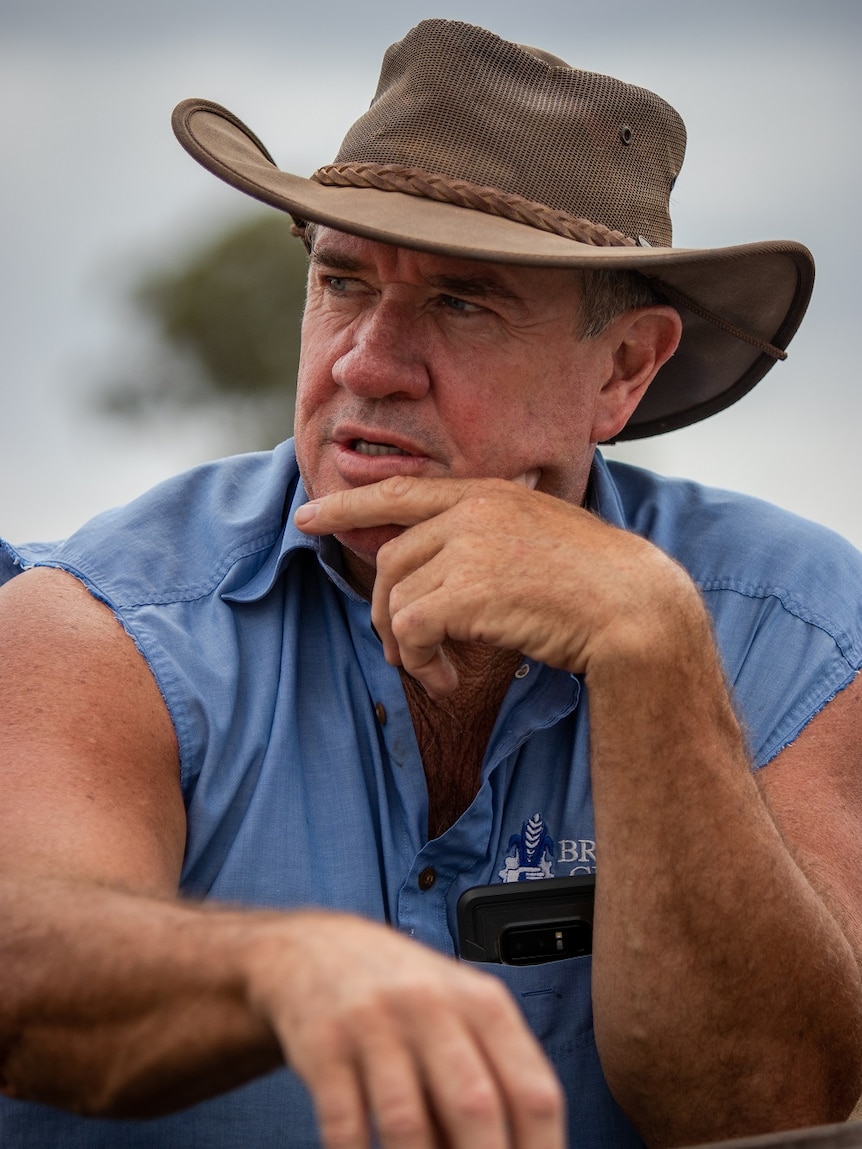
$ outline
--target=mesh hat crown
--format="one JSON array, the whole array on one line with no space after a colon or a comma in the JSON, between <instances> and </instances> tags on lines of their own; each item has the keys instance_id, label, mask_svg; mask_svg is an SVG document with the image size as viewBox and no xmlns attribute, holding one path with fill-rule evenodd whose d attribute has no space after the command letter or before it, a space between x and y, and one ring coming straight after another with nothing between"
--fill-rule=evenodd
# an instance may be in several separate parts
<instances>
[{"instance_id":1,"label":"mesh hat crown","mask_svg":"<svg viewBox=\"0 0 862 1149\"><path fill-rule=\"evenodd\" d=\"M548 54L507 42L477 27L438 20L425 22L387 50L372 107L349 130L334 164L402 165L507 193L577 219L582 218L632 238L643 237L653 246L671 245L670 192L682 166L686 139L684 124L673 108L651 92L602 75L576 70Z\"/></svg>"},{"instance_id":2,"label":"mesh hat crown","mask_svg":"<svg viewBox=\"0 0 862 1149\"><path fill-rule=\"evenodd\" d=\"M186 99L174 110L173 127L182 145L203 166L239 190L290 214L299 225L313 222L383 242L459 257L542 267L630 269L640 272L680 311L684 332L677 353L662 367L619 438L636 438L671 430L705 418L740 398L782 357L804 314L813 288L813 259L804 245L782 239L715 249L673 248L669 200L685 151L685 127L673 108L651 92L602 75L578 70L546 52L510 43L481 28L454 21L428 19L387 50L372 105L349 130L334 162L320 167L310 179L281 170L256 136L232 113L208 100Z\"/></svg>"}]
</instances>

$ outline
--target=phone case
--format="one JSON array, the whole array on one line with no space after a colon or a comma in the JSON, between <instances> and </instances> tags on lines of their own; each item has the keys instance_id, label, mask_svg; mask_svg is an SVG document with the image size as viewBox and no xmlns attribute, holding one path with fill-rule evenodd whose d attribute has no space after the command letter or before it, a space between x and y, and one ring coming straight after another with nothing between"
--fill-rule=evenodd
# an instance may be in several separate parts
<instances>
[{"instance_id":1,"label":"phone case","mask_svg":"<svg viewBox=\"0 0 862 1149\"><path fill-rule=\"evenodd\" d=\"M460 955L467 960L511 964L532 964L591 953L595 876L579 876L474 887L462 893L457 906L457 915Z\"/></svg>"}]
</instances>

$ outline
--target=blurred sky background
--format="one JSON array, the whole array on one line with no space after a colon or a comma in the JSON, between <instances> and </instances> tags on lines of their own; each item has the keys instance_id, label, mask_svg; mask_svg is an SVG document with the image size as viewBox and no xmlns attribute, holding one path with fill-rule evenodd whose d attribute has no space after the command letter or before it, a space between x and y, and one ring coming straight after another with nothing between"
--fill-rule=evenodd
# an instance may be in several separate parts
<instances>
[{"instance_id":1,"label":"blurred sky background","mask_svg":"<svg viewBox=\"0 0 862 1149\"><path fill-rule=\"evenodd\" d=\"M195 410L130 423L98 413L92 396L117 364L136 353L127 289L141 273L253 210L250 202L203 171L178 147L168 126L171 109L182 97L203 96L224 104L251 125L283 167L305 175L332 159L346 129L372 98L384 48L422 18L441 15L483 25L510 39L543 47L577 65L654 89L678 108L690 132L686 164L673 196L676 245L714 246L767 238L796 238L810 245L819 266L814 302L784 364L779 364L740 404L696 427L608 452L662 470L754 493L834 527L862 548L862 394L857 366L860 156L860 40L862 5L856 0L724 0L720 3L607 0L587 6L574 0L463 0L458 4L385 0L297 5L286 0L74 0L3 0L0 10L0 93L3 115L0 192L0 430L0 533L15 541L63 536L92 514L132 497L174 471L234 449L226 420Z\"/></svg>"}]
</instances>

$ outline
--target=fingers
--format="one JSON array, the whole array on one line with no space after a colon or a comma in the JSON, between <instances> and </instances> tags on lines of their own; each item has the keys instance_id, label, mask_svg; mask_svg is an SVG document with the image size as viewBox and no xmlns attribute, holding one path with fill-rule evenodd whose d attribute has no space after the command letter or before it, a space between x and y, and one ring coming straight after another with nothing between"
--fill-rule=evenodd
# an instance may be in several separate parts
<instances>
[{"instance_id":1,"label":"fingers","mask_svg":"<svg viewBox=\"0 0 862 1149\"><path fill-rule=\"evenodd\" d=\"M457 671L441 645L424 646L411 642L400 648L400 663L411 676L421 683L429 697L435 701L441 701L453 693L459 685L459 679Z\"/></svg>"},{"instance_id":2,"label":"fingers","mask_svg":"<svg viewBox=\"0 0 862 1149\"><path fill-rule=\"evenodd\" d=\"M458 674L443 647L447 634L447 625L455 625L455 620L444 610L435 609L435 596L440 597L446 572L435 561L445 543L446 533L433 524L426 524L419 535L413 533L409 542L385 546L378 555L378 566L372 598L372 620L383 645L386 658L393 665L400 665L423 685L431 698L438 700L445 698L458 687Z\"/></svg>"},{"instance_id":3,"label":"fingers","mask_svg":"<svg viewBox=\"0 0 862 1149\"><path fill-rule=\"evenodd\" d=\"M509 1127L512 1146L529 1146L533 1149L555 1149L566 1144L566 1115L563 1089L533 1034L525 1028L521 1029L516 1024L523 1019L512 998L507 993L498 1011L486 1010L479 1033L486 1055L493 1065L502 1095L509 1099ZM514 1041L511 1035L514 1031L517 1036Z\"/></svg>"},{"instance_id":4,"label":"fingers","mask_svg":"<svg viewBox=\"0 0 862 1149\"><path fill-rule=\"evenodd\" d=\"M333 493L297 510L296 521L307 534L339 533L361 528L397 525L407 528L377 547L371 616L389 662L409 672L436 701L455 692L459 679L450 656L452 644L478 642L516 651L578 674L583 671L588 638L601 619L589 594L582 595L591 611L573 612L573 587L598 584L599 594L609 600L608 615L615 618L614 579L603 580L582 543L592 517L562 500L532 489L542 476L535 469L510 480L419 479L402 476L357 489Z\"/></svg>"},{"instance_id":5,"label":"fingers","mask_svg":"<svg viewBox=\"0 0 862 1149\"><path fill-rule=\"evenodd\" d=\"M510 1149L508 1107L494 1075L472 1033L464 1027L461 1019L439 1007L420 1035L410 1029L396 1040L370 1041L365 1049L362 1067L371 1115L380 1142L384 1149L428 1149L446 1145L446 1149Z\"/></svg>"},{"instance_id":6,"label":"fingers","mask_svg":"<svg viewBox=\"0 0 862 1149\"><path fill-rule=\"evenodd\" d=\"M421 1077L410 1051L390 1025L370 1024L365 1031L361 1063L357 1067L363 1078L367 1109L366 1124L373 1124L379 1142L384 1149L425 1149L436 1144L433 1118Z\"/></svg>"},{"instance_id":7,"label":"fingers","mask_svg":"<svg viewBox=\"0 0 862 1149\"><path fill-rule=\"evenodd\" d=\"M346 1030L335 1030L318 1045L314 1060L319 1069L304 1068L314 1096L323 1145L330 1149L367 1149L372 1131L382 1149L539 1149L564 1149L565 1120L562 1090L542 1052L505 990L496 982L463 993L456 976L447 992L441 982L434 992L418 988L410 1001L378 1001L374 1009L363 1009Z\"/></svg>"},{"instance_id":8,"label":"fingers","mask_svg":"<svg viewBox=\"0 0 862 1149\"><path fill-rule=\"evenodd\" d=\"M499 1146L509 1147L509 1105L500 1088L497 1077L474 1034L442 1016L436 1026L435 1041L436 1056L424 1056L422 1066L427 1093L433 1105L442 1136L441 1143L452 1149L495 1149Z\"/></svg>"},{"instance_id":9,"label":"fingers","mask_svg":"<svg viewBox=\"0 0 862 1149\"><path fill-rule=\"evenodd\" d=\"M373 484L332 493L311 501L298 508L294 516L295 525L308 534L333 534L359 528L392 525L409 527L434 517L457 505L462 499L482 486L504 490L509 481L529 490L535 490L541 476L540 469L532 469L510 480L478 479L421 479L408 476L394 476Z\"/></svg>"},{"instance_id":10,"label":"fingers","mask_svg":"<svg viewBox=\"0 0 862 1149\"><path fill-rule=\"evenodd\" d=\"M438 1036L438 1048L444 1054L425 1063L427 1089L436 1104L447 1140L445 1144L453 1149L495 1149L498 1145L520 1149L561 1149L565 1142L565 1115L562 1088L535 1039L524 1025L522 1017L506 991L496 982L488 983L483 1003L468 1035L456 1029Z\"/></svg>"},{"instance_id":11,"label":"fingers","mask_svg":"<svg viewBox=\"0 0 862 1149\"><path fill-rule=\"evenodd\" d=\"M363 487L335 492L303 505L295 512L294 521L299 528L310 534L338 533L359 528L389 525L411 526L440 514L458 503L474 481L445 479L419 480L406 476L396 476Z\"/></svg>"},{"instance_id":12,"label":"fingers","mask_svg":"<svg viewBox=\"0 0 862 1149\"><path fill-rule=\"evenodd\" d=\"M370 1149L370 1133L367 1114L368 1106L354 1067L350 1064L333 1057L322 1061L316 1070L312 1068L309 1074L315 1105L315 1110L322 1144L328 1149Z\"/></svg>"},{"instance_id":13,"label":"fingers","mask_svg":"<svg viewBox=\"0 0 862 1149\"><path fill-rule=\"evenodd\" d=\"M306 1084L313 1099L325 1149L402 1149L565 1149L563 1095L553 1069L506 987L498 979L430 950L384 926L348 915L299 912L268 920L244 947L248 959L249 999L279 1034L286 1061Z\"/></svg>"}]
</instances>

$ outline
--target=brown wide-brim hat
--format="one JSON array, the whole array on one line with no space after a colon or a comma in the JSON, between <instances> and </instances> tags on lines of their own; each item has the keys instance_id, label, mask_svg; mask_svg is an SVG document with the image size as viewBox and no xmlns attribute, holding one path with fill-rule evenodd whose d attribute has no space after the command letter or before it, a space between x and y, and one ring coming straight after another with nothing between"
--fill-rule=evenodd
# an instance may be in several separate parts
<instances>
[{"instance_id":1,"label":"brown wide-brim hat","mask_svg":"<svg viewBox=\"0 0 862 1149\"><path fill-rule=\"evenodd\" d=\"M683 316L683 336L677 353L663 366L619 438L635 439L686 426L725 408L749 391L784 353L807 308L815 277L812 254L799 242L776 240L716 249L673 249L668 198L683 162L686 129L676 111L652 93L605 76L577 70L548 53L504 41L488 31L458 22L428 19L387 50L372 107L351 128L335 160L308 179L280 170L256 136L228 111L208 101L190 98L176 107L172 125L181 144L203 166L242 192L290 214L301 229L308 221L395 245L459 257L548 268L635 269Z\"/></svg>"}]
</instances>

